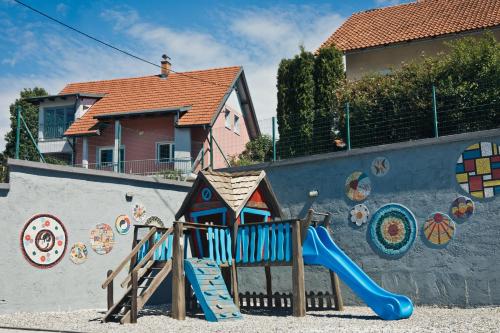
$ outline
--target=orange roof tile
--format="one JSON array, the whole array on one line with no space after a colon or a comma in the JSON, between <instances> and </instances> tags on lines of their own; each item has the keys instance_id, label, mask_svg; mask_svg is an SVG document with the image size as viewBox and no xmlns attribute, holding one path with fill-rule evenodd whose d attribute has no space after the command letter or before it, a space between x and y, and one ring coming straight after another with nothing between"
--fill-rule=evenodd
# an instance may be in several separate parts
<instances>
[{"instance_id":1,"label":"orange roof tile","mask_svg":"<svg viewBox=\"0 0 500 333\"><path fill-rule=\"evenodd\" d=\"M354 14L320 46L324 47L334 45L342 51L346 51L378 46L453 33L492 27L500 25L500 0L421 0L416 2L366 11Z\"/></svg>"},{"instance_id":2,"label":"orange roof tile","mask_svg":"<svg viewBox=\"0 0 500 333\"><path fill-rule=\"evenodd\" d=\"M224 98L225 94L229 92L242 70L240 66L179 73L170 73L166 79L158 76L152 76L68 84L59 94L78 93L85 93L104 94L105 96L96 102L81 118L76 120L65 133L65 135L77 135L96 133L98 121L95 116L105 114L144 111L177 107L190 106L191 108L180 117L178 124L182 126L189 126L210 124Z\"/></svg>"}]
</instances>

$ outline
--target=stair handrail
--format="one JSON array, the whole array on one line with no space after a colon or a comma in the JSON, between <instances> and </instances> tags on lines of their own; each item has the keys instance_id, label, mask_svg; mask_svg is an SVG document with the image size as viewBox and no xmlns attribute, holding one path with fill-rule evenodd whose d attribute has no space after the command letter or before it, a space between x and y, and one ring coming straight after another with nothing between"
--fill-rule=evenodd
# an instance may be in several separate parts
<instances>
[{"instance_id":1,"label":"stair handrail","mask_svg":"<svg viewBox=\"0 0 500 333\"><path fill-rule=\"evenodd\" d=\"M144 244L155 234L157 230L156 227L152 227L149 231L141 240L132 250L126 257L117 267L107 278L102 285L102 289L105 289L114 279L121 271L131 259L132 258L136 255Z\"/></svg>"},{"instance_id":2,"label":"stair handrail","mask_svg":"<svg viewBox=\"0 0 500 333\"><path fill-rule=\"evenodd\" d=\"M173 227L167 229L167 230L157 242L151 247L147 253L142 259L131 271L123 281L120 286L124 287L130 281L133 273L138 273L141 268L151 259L156 251L160 246L162 244L166 241L168 236L173 233Z\"/></svg>"}]
</instances>

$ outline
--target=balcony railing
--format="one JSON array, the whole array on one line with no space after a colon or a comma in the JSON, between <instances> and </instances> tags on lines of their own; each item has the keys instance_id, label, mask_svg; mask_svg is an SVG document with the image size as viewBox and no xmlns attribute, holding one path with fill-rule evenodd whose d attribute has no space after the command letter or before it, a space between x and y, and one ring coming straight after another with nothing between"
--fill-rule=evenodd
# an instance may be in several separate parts
<instances>
[{"instance_id":1,"label":"balcony railing","mask_svg":"<svg viewBox=\"0 0 500 333\"><path fill-rule=\"evenodd\" d=\"M74 165L76 167L85 167L89 169L98 170L109 171L129 174L147 176L157 176L169 179L184 179L192 170L192 159L164 159L162 160L152 159L140 160L120 161L117 166L113 162L93 163L89 163L86 167L82 164Z\"/></svg>"},{"instance_id":2,"label":"balcony railing","mask_svg":"<svg viewBox=\"0 0 500 333\"><path fill-rule=\"evenodd\" d=\"M59 123L48 124L44 124L42 128L42 130L43 138L39 139L45 140L58 139L63 137L66 130L71 126L72 122L57 122Z\"/></svg>"}]
</instances>

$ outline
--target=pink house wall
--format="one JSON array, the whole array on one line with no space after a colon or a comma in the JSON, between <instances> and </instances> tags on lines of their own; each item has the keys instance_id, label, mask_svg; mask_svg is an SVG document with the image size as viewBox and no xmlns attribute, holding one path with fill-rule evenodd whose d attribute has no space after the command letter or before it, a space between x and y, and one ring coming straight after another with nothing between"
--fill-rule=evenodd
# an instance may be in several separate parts
<instances>
[{"instance_id":1,"label":"pink house wall","mask_svg":"<svg viewBox=\"0 0 500 333\"><path fill-rule=\"evenodd\" d=\"M174 143L175 139L174 123L175 119L174 115L167 116L145 117L123 119L120 121L122 129L121 143L125 151L125 173L139 173L156 172L158 167L156 161L156 142L170 142ZM231 107L226 105L215 122L212 130L213 136L218 143L224 154L229 161L231 156L237 156L245 149L245 145L249 140L249 136L243 116L237 112ZM101 131L101 135L88 137L89 168L94 168L97 161L98 148L114 147L114 121L110 121L107 127ZM191 151L192 161L197 158L203 145L205 151L204 166L208 167L210 162L209 143L209 128L193 127L191 131ZM224 157L214 143L213 147L214 169L227 167ZM82 164L83 138L77 138L76 145L76 164ZM240 127L239 135L234 130L234 114L239 115ZM225 127L225 110L230 111L231 129ZM201 169L201 163L198 164L197 170ZM131 161L142 161L140 162L129 162Z\"/></svg>"}]
</instances>

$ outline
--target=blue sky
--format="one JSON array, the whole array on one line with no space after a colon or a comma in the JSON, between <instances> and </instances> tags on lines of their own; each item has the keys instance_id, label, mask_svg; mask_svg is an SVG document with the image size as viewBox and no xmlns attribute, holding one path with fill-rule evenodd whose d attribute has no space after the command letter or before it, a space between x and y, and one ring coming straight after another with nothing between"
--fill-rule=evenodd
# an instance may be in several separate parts
<instances>
[{"instance_id":1,"label":"blue sky","mask_svg":"<svg viewBox=\"0 0 500 333\"><path fill-rule=\"evenodd\" d=\"M112 1L108 0L94 1L75 0L71 1L23 0L28 4L88 33L154 62L159 62L161 54L166 53L172 58L173 69L179 71L209 68L223 66L242 65L245 70L258 118L268 118L274 115L276 106L276 72L279 61L296 53L301 43L309 50L314 50L352 13L372 8L396 4L402 2L397 0L323 1L256 1ZM9 0L0 0L0 152L4 149L4 136L9 127L8 105L13 102L22 88L40 86L55 94L67 83L94 80L157 74L158 68L145 64L104 47L46 19Z\"/></svg>"}]
</instances>

